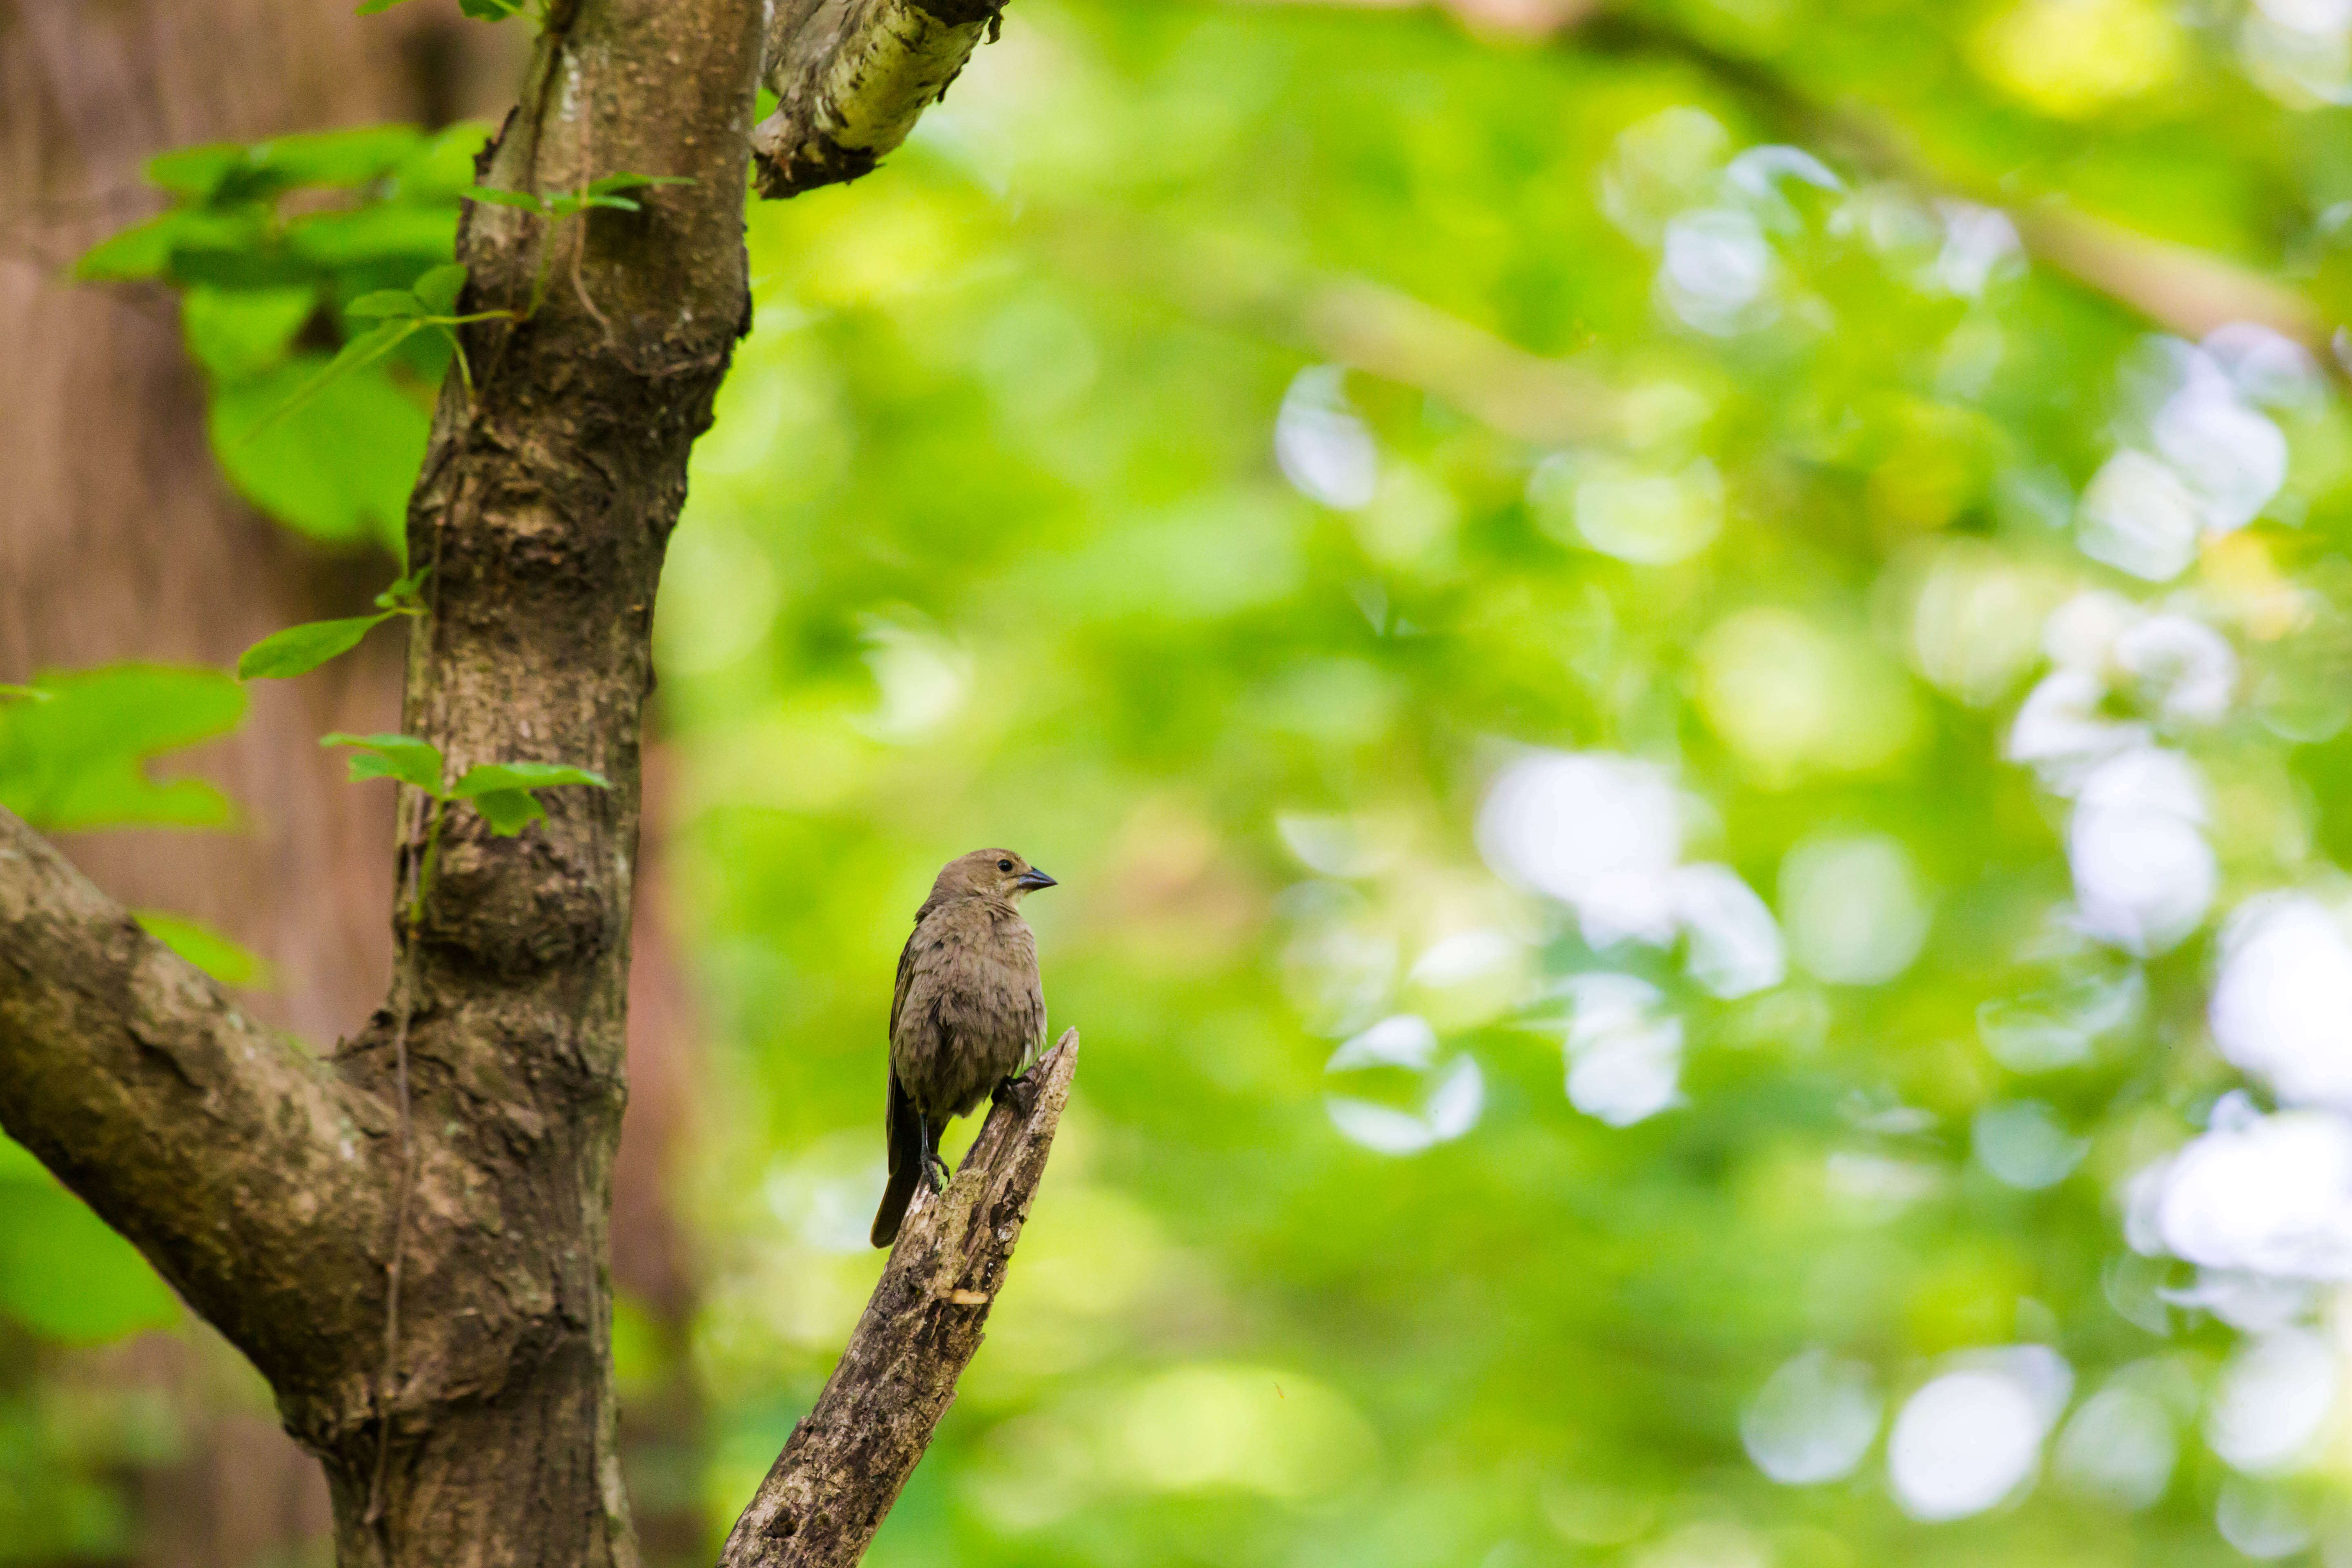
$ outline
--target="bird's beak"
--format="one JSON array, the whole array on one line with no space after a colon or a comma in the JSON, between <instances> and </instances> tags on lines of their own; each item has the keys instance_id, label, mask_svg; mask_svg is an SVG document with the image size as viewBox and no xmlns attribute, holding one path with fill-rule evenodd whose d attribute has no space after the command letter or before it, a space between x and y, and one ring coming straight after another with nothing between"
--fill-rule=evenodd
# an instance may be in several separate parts
<instances>
[{"instance_id":1,"label":"bird's beak","mask_svg":"<svg viewBox=\"0 0 2352 1568\"><path fill-rule=\"evenodd\" d=\"M1015 886L1025 890L1032 890L1057 885L1056 879L1038 869L1033 868L1024 872L1016 881Z\"/></svg>"}]
</instances>

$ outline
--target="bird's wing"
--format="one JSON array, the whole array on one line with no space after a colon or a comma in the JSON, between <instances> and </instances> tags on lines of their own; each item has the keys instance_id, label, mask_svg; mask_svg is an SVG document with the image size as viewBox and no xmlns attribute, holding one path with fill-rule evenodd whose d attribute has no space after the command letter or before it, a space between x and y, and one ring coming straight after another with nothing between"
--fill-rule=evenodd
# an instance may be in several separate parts
<instances>
[{"instance_id":1,"label":"bird's wing","mask_svg":"<svg viewBox=\"0 0 2352 1568\"><path fill-rule=\"evenodd\" d=\"M916 1132L911 1110L897 1073L894 1069L888 1072L888 1086L886 1108L886 1141L887 1148L887 1171L894 1176L901 1170L904 1150Z\"/></svg>"},{"instance_id":2,"label":"bird's wing","mask_svg":"<svg viewBox=\"0 0 2352 1568\"><path fill-rule=\"evenodd\" d=\"M895 1043L898 1034L899 1018L909 989L916 964L917 945L921 933L920 919L910 934L898 960L888 1026L888 1039Z\"/></svg>"},{"instance_id":3,"label":"bird's wing","mask_svg":"<svg viewBox=\"0 0 2352 1568\"><path fill-rule=\"evenodd\" d=\"M898 965L887 1040L889 1047L895 1049L899 1017L908 992L915 964L916 941L920 929L919 922L916 933L911 933L902 951ZM889 1071L889 1091L886 1108L886 1131L890 1152L890 1168L894 1173L898 1169L901 1110L905 1097L894 1065Z\"/></svg>"}]
</instances>

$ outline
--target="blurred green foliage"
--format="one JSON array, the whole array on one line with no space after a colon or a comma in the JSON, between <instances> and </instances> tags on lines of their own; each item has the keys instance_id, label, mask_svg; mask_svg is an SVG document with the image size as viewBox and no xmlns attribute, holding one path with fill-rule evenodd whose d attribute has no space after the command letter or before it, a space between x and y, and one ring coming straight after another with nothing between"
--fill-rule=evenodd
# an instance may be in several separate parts
<instances>
[{"instance_id":1,"label":"blurred green foliage","mask_svg":"<svg viewBox=\"0 0 2352 1568\"><path fill-rule=\"evenodd\" d=\"M58 1373L46 1348L95 1346L182 1321L178 1300L138 1253L13 1141L0 1135L0 1565L107 1560L127 1549L131 1536L130 1511L114 1479L125 1465L154 1458L170 1446L169 1415L156 1401L92 1390ZM218 670L122 664L81 672L41 672L30 685L0 689L0 804L47 832L131 826L220 827L235 819L229 801L209 783L184 776L158 781L149 770L158 757L230 731L244 715L244 692ZM142 911L140 921L178 952L227 984L267 985L267 966L256 956L197 920Z\"/></svg>"},{"instance_id":2,"label":"blurred green foliage","mask_svg":"<svg viewBox=\"0 0 2352 1568\"><path fill-rule=\"evenodd\" d=\"M145 767L156 753L194 744L234 730L246 710L244 693L233 680L211 669L145 665L122 665L76 672L46 672L13 697L0 697L0 803L44 830L67 831L129 825L216 827L228 825L233 814L226 797L204 780L184 777L159 784Z\"/></svg>"},{"instance_id":3,"label":"blurred green foliage","mask_svg":"<svg viewBox=\"0 0 2352 1568\"><path fill-rule=\"evenodd\" d=\"M46 1335L68 1343L98 1343L175 1321L178 1302L131 1248L67 1193L31 1157L13 1142L0 1141L0 1310Z\"/></svg>"},{"instance_id":4,"label":"blurred green foliage","mask_svg":"<svg viewBox=\"0 0 2352 1568\"><path fill-rule=\"evenodd\" d=\"M937 865L978 843L1013 844L1063 882L1033 900L1055 1020L1086 1031L1079 1093L982 1355L873 1554L877 1564L1533 1564L2200 1563L2352 1551L2342 1321L2352 985L2340 866L2352 853L2352 439L2333 367L2273 331L2205 328L2263 289L2057 218L2090 216L2237 265L2327 323L2345 302L2352 20L2325 4L2050 0L1942 8L1864 0L1672 0L1609 13L1025 2L907 150L869 180L749 213L757 318L701 445L659 605L660 727L679 763L677 889L712 1053L704 1135L683 1181L709 1268L688 1360L710 1426L699 1484L715 1539L818 1389L879 1265L862 1239L880 1179L881 1040L894 952ZM181 284L231 475L294 527L341 541L394 522L420 440L432 335L261 437L236 438L352 331L337 311L447 261L447 213L478 128L429 142L393 130L173 155L154 171L179 205L85 265ZM627 1388L679 1375L638 1306L622 1306ZM18 761L14 777L122 779L144 742L90 764ZM325 187L346 205L284 216L288 192Z\"/></svg>"},{"instance_id":5,"label":"blurred green foliage","mask_svg":"<svg viewBox=\"0 0 2352 1568\"><path fill-rule=\"evenodd\" d=\"M42 830L70 832L128 826L219 827L233 821L231 804L212 784L186 776L157 781L148 770L157 756L226 733L243 718L246 698L236 682L218 671L184 667L122 665L76 672L42 672L32 684L0 693L0 803ZM0 1135L0 1315L62 1344L99 1344L178 1321L177 1300L138 1255L14 1142ZM142 925L187 960L229 985L267 985L267 967L258 957L197 920L154 910L139 915ZM16 1509L51 1507L43 1488L10 1499L11 1465L0 1465L0 1527L16 1525ZM52 1524L93 1552L94 1514L76 1500ZM47 1542L52 1526L24 1525L24 1539ZM23 1415L0 1397L0 1431ZM0 1435L0 1451L23 1439ZM17 1533L1 1527L0 1542Z\"/></svg>"},{"instance_id":6,"label":"blurred green foliage","mask_svg":"<svg viewBox=\"0 0 2352 1568\"><path fill-rule=\"evenodd\" d=\"M2103 942L2069 919L2068 799L2003 752L2055 608L2095 588L2221 628L2243 666L2229 716L2208 727L2152 719L2120 677L2095 717L2153 723L2213 781L2214 916L2258 890L2326 881L2341 820L2345 418L2314 363L2281 407L2292 477L2160 584L2111 570L2078 548L2077 501L2121 443L2158 348L2136 311L2027 255L1987 196L2025 212L2043 195L2327 289L2345 121L2274 103L2233 63L2229 23L2105 6L2175 41L2177 69L2084 109L2055 80L2103 69L2097 34L2065 63L2007 45L1996 15L1883 5L1655 7L1592 46L1475 37L1438 14L1077 4L1024 10L882 176L751 215L757 317L698 459L660 608L664 712L685 764L683 888L721 1066L699 1204L715 1271L695 1351L718 1427L707 1497L722 1524L824 1375L876 1266L857 1237L879 1170L876 1089L890 957L935 866L974 843L1011 843L1064 882L1033 900L1055 1019L1087 1032L1078 1101L984 1353L874 1554L877 1563L1791 1563L2234 1561L2238 1548L2332 1531L2333 1437L2241 1477L2200 1443L2241 1336L2210 1310L2168 1301L2197 1271L2125 1243L2123 1188L2241 1081L2206 1040L2213 944ZM1740 978L1739 925L1666 919L1664 942L1614 941L1474 829L1525 747L1643 759L1684 797L1677 861L1727 868L1769 903L1794 958L1777 984ZM1979 1365L2038 1400L2019 1462L1978 1500L1892 1479L1889 1429L1915 1390ZM1906 180L1824 138L1822 103L1916 151ZM1925 1402L1906 1461L1961 1488L2000 1426L1942 1464ZM2236 699L2293 688L2315 702L2308 729Z\"/></svg>"},{"instance_id":7,"label":"blurred green foliage","mask_svg":"<svg viewBox=\"0 0 2352 1568\"><path fill-rule=\"evenodd\" d=\"M470 184L485 127L466 123L432 135L400 124L289 136L250 146L225 142L178 150L152 160L147 174L173 201L166 212L107 241L79 261L77 275L94 281L163 280L180 290L187 346L209 378L211 441L226 472L247 499L299 532L330 544L373 541L397 552L403 548L406 502L428 432L431 393L450 359L439 333L404 333L390 353L326 379L338 350L370 329L349 308L386 290L404 290L453 258L457 195Z\"/></svg>"}]
</instances>

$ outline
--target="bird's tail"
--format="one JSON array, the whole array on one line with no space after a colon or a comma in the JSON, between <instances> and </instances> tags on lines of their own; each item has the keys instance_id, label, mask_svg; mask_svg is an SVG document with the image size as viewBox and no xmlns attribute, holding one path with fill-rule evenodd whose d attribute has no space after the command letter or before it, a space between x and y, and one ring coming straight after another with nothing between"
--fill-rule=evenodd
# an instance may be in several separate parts
<instances>
[{"instance_id":1,"label":"bird's tail","mask_svg":"<svg viewBox=\"0 0 2352 1568\"><path fill-rule=\"evenodd\" d=\"M887 1117L887 1135L888 1152L888 1181L870 1233L871 1245L880 1249L893 1245L925 1166L921 1127L894 1070L890 1075Z\"/></svg>"},{"instance_id":2,"label":"bird's tail","mask_svg":"<svg viewBox=\"0 0 2352 1568\"><path fill-rule=\"evenodd\" d=\"M891 1174L870 1232L871 1244L877 1248L887 1248L895 1242L919 1180L919 1163L906 1163Z\"/></svg>"}]
</instances>

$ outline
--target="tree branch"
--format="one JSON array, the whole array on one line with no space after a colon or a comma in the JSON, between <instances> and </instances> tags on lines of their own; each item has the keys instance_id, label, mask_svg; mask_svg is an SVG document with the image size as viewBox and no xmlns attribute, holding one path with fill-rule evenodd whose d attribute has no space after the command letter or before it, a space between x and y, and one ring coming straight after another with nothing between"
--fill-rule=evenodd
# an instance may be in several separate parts
<instances>
[{"instance_id":1,"label":"tree branch","mask_svg":"<svg viewBox=\"0 0 2352 1568\"><path fill-rule=\"evenodd\" d=\"M0 1124L143 1253L184 1298L284 1386L328 1381L346 1360L334 1341L372 1322L376 1267L366 1247L383 1201L378 1145L390 1124L381 1107L346 1090L329 1064L249 1020L212 980L163 947L12 813L0 807Z\"/></svg>"},{"instance_id":2,"label":"tree branch","mask_svg":"<svg viewBox=\"0 0 2352 1568\"><path fill-rule=\"evenodd\" d=\"M992 37L1003 0L780 0L771 25L764 55L763 79L779 99L779 108L751 132L756 189L761 196L775 200L864 175L906 140L924 108L941 98L985 35Z\"/></svg>"},{"instance_id":3,"label":"tree branch","mask_svg":"<svg viewBox=\"0 0 2352 1568\"><path fill-rule=\"evenodd\" d=\"M1076 1073L1079 1035L1072 1028L992 1111L942 1198L919 1205L908 1219L839 1363L810 1414L801 1421L725 1544L719 1568L855 1568L953 1399L957 1380L974 1353L1034 1196Z\"/></svg>"},{"instance_id":4,"label":"tree branch","mask_svg":"<svg viewBox=\"0 0 2352 1568\"><path fill-rule=\"evenodd\" d=\"M1109 287L1137 289L1202 317L1224 321L1336 363L1430 394L1501 433L1544 446L1594 439L1622 428L1625 399L1591 362L1535 354L1474 323L1410 294L1368 279L1298 267L1276 250L1242 247L1150 220L1115 223L1097 212L1061 225L1055 238L1066 262Z\"/></svg>"}]
</instances>

